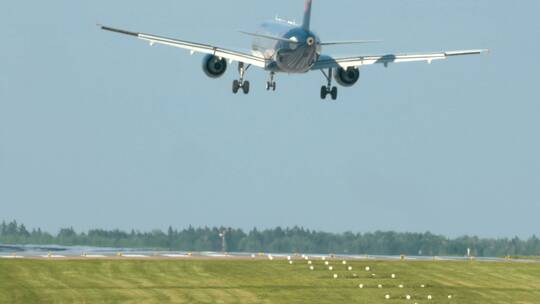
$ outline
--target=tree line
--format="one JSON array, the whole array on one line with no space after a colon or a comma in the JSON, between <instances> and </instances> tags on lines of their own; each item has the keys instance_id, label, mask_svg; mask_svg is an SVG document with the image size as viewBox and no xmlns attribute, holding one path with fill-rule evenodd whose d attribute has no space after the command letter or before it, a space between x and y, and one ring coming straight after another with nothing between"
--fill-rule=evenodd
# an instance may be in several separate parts
<instances>
[{"instance_id":1,"label":"tree line","mask_svg":"<svg viewBox=\"0 0 540 304\"><path fill-rule=\"evenodd\" d=\"M330 233L311 230L299 227L267 229L263 230L253 229L246 232L240 229L220 227L211 227L198 228L190 227L180 230L169 227L168 231L154 230L149 232L94 229L86 232L78 232L71 228L63 228L55 235L37 228L29 230L26 226L15 221L7 223L4 220L0 226L0 244L83 246L122 248L140 248L160 250L199 251L221 251L224 245L227 252L264 252L275 253L282 252L293 253L350 254L390 255L465 256L469 247L473 256L525 256L540 255L540 239L535 236L528 239L512 238L481 238L473 236L464 236L453 239L427 232L423 233L404 233L379 231L371 233ZM222 242L222 232L225 236L225 243Z\"/></svg>"}]
</instances>

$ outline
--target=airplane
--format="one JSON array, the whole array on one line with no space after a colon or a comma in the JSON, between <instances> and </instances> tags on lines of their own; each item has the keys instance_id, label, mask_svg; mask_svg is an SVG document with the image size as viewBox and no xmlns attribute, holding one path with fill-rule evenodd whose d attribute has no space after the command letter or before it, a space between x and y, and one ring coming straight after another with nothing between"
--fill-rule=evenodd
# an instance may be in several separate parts
<instances>
[{"instance_id":1,"label":"airplane","mask_svg":"<svg viewBox=\"0 0 540 304\"><path fill-rule=\"evenodd\" d=\"M269 72L269 79L266 84L266 90L276 91L275 77L277 73L302 74L314 71L321 71L326 79L326 85L321 87L320 96L323 101L329 94L334 101L338 96L338 88L332 85L333 78L341 87L350 87L356 84L360 77L360 68L368 65L381 64L387 67L391 63L414 62L424 62L431 63L436 60L443 60L451 57L482 54L490 51L485 49L450 51L436 53L414 54L397 54L343 57L333 57L322 53L322 47L355 44L361 44L378 42L374 40L329 41L321 40L319 36L311 30L311 17L313 0L306 0L303 21L301 25L288 21L280 19L264 22L256 32L240 32L253 38L251 54L210 45L169 38L148 34L129 31L97 24L101 29L134 37L149 42L151 46L157 44L175 47L188 50L191 54L198 53L205 54L202 67L205 74L211 78L218 78L224 75L229 65L234 62L238 63L239 79L233 81L232 92L236 95L241 88L244 94L249 94L250 88L250 82L246 79L246 73L251 66L257 67Z\"/></svg>"}]
</instances>

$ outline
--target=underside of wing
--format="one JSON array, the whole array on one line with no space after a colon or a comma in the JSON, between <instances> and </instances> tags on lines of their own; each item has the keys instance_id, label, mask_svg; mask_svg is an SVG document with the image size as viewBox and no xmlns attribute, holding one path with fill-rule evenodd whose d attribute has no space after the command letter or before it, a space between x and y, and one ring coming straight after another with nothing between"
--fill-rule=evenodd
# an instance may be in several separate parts
<instances>
[{"instance_id":1,"label":"underside of wing","mask_svg":"<svg viewBox=\"0 0 540 304\"><path fill-rule=\"evenodd\" d=\"M133 32L115 28L99 25L100 28L104 30L117 33L131 36L149 42L151 45L158 44L170 46L188 50L194 52L213 55L222 58L232 61L241 62L262 68L266 68L266 61L264 58L241 52L218 47L206 44L197 43L163 37L148 34Z\"/></svg>"},{"instance_id":2,"label":"underside of wing","mask_svg":"<svg viewBox=\"0 0 540 304\"><path fill-rule=\"evenodd\" d=\"M418 54L411 54L409 55L405 54L397 55L393 54L373 56L366 56L346 57L334 58L330 56L323 55L315 64L312 69L316 70L332 68L340 68L358 67L366 65L381 64L387 66L392 63L413 62L426 62L430 63L436 60L443 60L455 56L478 55L489 51L487 50L465 50L461 51L452 51L436 53Z\"/></svg>"}]
</instances>

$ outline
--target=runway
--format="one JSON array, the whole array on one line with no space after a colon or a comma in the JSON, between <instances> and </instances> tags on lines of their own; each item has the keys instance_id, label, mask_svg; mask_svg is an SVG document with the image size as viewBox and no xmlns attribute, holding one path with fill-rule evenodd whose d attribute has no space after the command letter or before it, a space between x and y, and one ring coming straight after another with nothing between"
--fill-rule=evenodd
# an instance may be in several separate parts
<instances>
[{"instance_id":1,"label":"runway","mask_svg":"<svg viewBox=\"0 0 540 304\"><path fill-rule=\"evenodd\" d=\"M206 252L168 251L145 249L113 248L104 248L77 246L49 246L27 245L0 245L0 259L41 259L62 260L85 259L193 259L202 260L206 259L256 260L265 259L303 259L308 258L313 260L330 259L351 260L394 261L469 261L511 263L540 263L540 260L514 259L510 259L495 257L470 257L448 256L404 256L382 255L339 255L317 254L277 253L236 253Z\"/></svg>"}]
</instances>

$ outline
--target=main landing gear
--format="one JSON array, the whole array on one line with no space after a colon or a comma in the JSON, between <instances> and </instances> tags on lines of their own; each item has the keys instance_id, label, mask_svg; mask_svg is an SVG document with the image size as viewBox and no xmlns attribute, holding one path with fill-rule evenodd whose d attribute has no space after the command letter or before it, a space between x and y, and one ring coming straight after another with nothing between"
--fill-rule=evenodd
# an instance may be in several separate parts
<instances>
[{"instance_id":1,"label":"main landing gear","mask_svg":"<svg viewBox=\"0 0 540 304\"><path fill-rule=\"evenodd\" d=\"M275 72L271 72L270 75L270 79L271 80L267 81L266 86L267 91L271 91L269 90L275 91L276 89L276 82L274 80L275 76Z\"/></svg>"},{"instance_id":2,"label":"main landing gear","mask_svg":"<svg viewBox=\"0 0 540 304\"><path fill-rule=\"evenodd\" d=\"M338 88L334 86L333 88L332 85L332 78L333 70L330 68L326 74L324 70L321 70L321 71L327 80L327 85L321 87L321 99L326 99L327 95L331 95L332 100L337 100L338 94Z\"/></svg>"},{"instance_id":3,"label":"main landing gear","mask_svg":"<svg viewBox=\"0 0 540 304\"><path fill-rule=\"evenodd\" d=\"M249 81L245 81L244 78L246 72L249 68L251 65L244 66L244 63L240 62L239 62L238 66L238 70L240 75L240 79L239 80L235 80L233 81L232 90L234 94L237 94L240 89L242 89L244 93L244 94L248 94L250 90L250 83Z\"/></svg>"}]
</instances>

